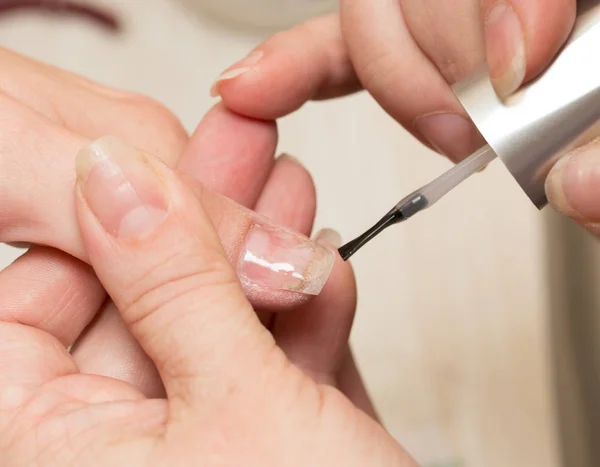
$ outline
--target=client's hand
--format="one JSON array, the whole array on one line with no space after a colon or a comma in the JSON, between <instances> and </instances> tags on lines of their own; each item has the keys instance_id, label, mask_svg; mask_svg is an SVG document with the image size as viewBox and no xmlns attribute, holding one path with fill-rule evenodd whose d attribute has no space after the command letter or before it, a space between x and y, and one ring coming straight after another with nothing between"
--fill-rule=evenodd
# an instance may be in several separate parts
<instances>
[{"instance_id":1,"label":"client's hand","mask_svg":"<svg viewBox=\"0 0 600 467\"><path fill-rule=\"evenodd\" d=\"M315 207L314 188L309 174L292 158L273 159L277 138L275 123L240 117L218 105L206 116L190 140L175 117L163 107L146 97L108 89L82 78L0 49L0 242L32 242L57 248L36 246L0 274L0 321L32 326L52 335L66 348L77 341L71 353L81 372L118 378L128 382L148 396L161 396L164 391L153 364L125 328L113 305L105 305L105 292L88 266L60 250L87 261L75 220L72 193L75 177L73 158L80 147L103 134L116 134L130 144L159 155L167 164L178 167L204 196L205 205L217 227L229 257L242 279L243 286L255 306L271 310L290 309L308 302L309 295L318 292L326 278L334 256L306 239L276 226L273 222L310 235ZM367 411L373 413L346 344L355 308L355 292L352 271L344 264L332 276L331 285L308 311L296 310L271 319L266 324L273 330L293 361L298 361L321 379L335 381ZM259 223L274 228L249 231L260 219L243 205L273 219ZM271 272L279 267L297 268L284 278ZM326 339L322 334L333 327L339 331L335 339ZM319 253L312 260L308 262L307 252ZM214 194L216 190L239 204ZM295 242L297 248L279 249Z\"/></svg>"},{"instance_id":2,"label":"client's hand","mask_svg":"<svg viewBox=\"0 0 600 467\"><path fill-rule=\"evenodd\" d=\"M126 325L156 365L166 389L166 399L149 399L133 386L116 379L83 374L59 339L60 329L42 329L15 323L0 323L0 464L5 466L136 465L302 466L306 465L381 466L415 466L413 461L376 422L362 413L347 398L326 384L316 383L288 359L258 319L229 261L230 246L223 247L213 221L216 199L210 192L191 188L159 160L112 140L104 139L83 150L78 157L75 204L85 252ZM317 290L322 285L327 250L249 217L253 224L243 250L247 252L244 270L256 285ZM272 259L272 254L283 261L264 270L261 258ZM338 340L338 329L330 329L330 335L320 337ZM289 333L284 332L281 347L288 345ZM337 289L330 299L345 292ZM238 228L248 229L243 219Z\"/></svg>"}]
</instances>

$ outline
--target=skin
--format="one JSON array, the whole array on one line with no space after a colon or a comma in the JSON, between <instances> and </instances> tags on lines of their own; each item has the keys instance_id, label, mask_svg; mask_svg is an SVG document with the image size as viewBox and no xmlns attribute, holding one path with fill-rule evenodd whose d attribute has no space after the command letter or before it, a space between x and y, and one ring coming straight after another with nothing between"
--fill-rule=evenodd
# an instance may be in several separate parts
<instances>
[{"instance_id":1,"label":"skin","mask_svg":"<svg viewBox=\"0 0 600 467\"><path fill-rule=\"evenodd\" d=\"M10 408L14 386L45 376L58 351L69 359L63 366L95 377L83 378L79 390L89 395L104 394L104 388L94 384L107 378L137 397L165 398L165 388L154 362L128 329L114 304L105 302L106 293L89 263L76 220L73 194L75 153L92 139L115 133L130 145L159 156L162 161L178 170L197 197L225 219L218 224L219 231L226 231L229 218L237 221L253 214L242 207L253 208L282 224L310 235L315 209L315 192L310 176L298 162L289 158L273 159L277 138L275 122L242 117L218 105L207 114L192 136L188 136L177 119L165 107L145 97L103 87L85 79L0 49L0 100L2 104L0 130L0 219L0 241L36 243L24 256L0 273L0 351L3 377L0 401L0 439L17 427L13 422ZM356 303L354 277L350 266L338 260L323 293L314 300L298 295L265 294L256 306L287 313L276 314L269 327L284 356L304 370L305 377L339 389L357 407L374 418L375 413L364 388L347 343ZM5 443L0 448L1 465L18 465L23 453ZM294 197L280 197L282 189L294 193ZM65 350L75 344L70 356ZM46 383L59 376L60 369ZM335 331L336 341L329 337ZM312 333L317 326L321 333Z\"/></svg>"},{"instance_id":2,"label":"skin","mask_svg":"<svg viewBox=\"0 0 600 467\"><path fill-rule=\"evenodd\" d=\"M72 252L90 262L115 301L114 312L152 361L165 388L167 399L152 400L125 379L82 375L55 335L63 330L42 319L34 323L9 322L2 326L15 339L5 339L5 352L23 357L9 361L2 373L9 375L1 399L12 424L5 425L3 454L10 461L30 455L41 464L109 463L127 456L133 465L152 459L156 463L212 462L221 465L238 465L242 460L259 459L258 465L281 465L284 458L289 465L321 465L414 465L407 455L369 418L328 385L327 379L340 383L347 378L312 368L300 359L285 355L285 339L268 338L238 285L204 206L199 206L193 189L164 167L164 193L180 201L173 207L180 216L170 217L148 240L125 245L108 238L78 193L76 204L83 239L67 229L76 240ZM357 39L344 41L339 19L329 17L281 34L264 45L265 53L259 67L218 85L225 104L240 114L268 121L297 108L310 98L328 98L357 90L361 81L392 115L410 128L411 117L425 112L452 111L447 76L461 76L462 50L457 51L455 71L442 72L437 58L431 58L439 74L424 72L433 68L419 61L409 62L432 88L424 102L415 101L404 106L396 103L406 83L395 80L393 54L387 54L376 41L378 31L369 30L370 12L361 11L359 2L346 2L342 9L343 31L362 25L369 34L356 34ZM200 228L204 241L189 239L187 246L212 259L225 281L197 283L181 308L190 320L172 320L174 339L165 342L163 328L134 329L140 313L151 323L169 315L169 300L159 300L159 307L131 309L128 284L133 286L141 277L123 277L124 271L157 271L151 266L162 257L185 258L163 232L189 232L186 221ZM526 80L538 73L566 37L573 15L572 2L539 2L512 5L526 20L545 15L562 26L547 33L524 20L529 35ZM3 227L17 240L48 237L48 244L60 242L63 235L53 238L48 219L31 207L29 222L19 209L8 210L21 228ZM197 352L204 346L215 349L212 333L199 332L190 340L181 329L209 324L220 330L219 352ZM378 16L378 29L396 35L398 17ZM335 367L352 374L344 343ZM212 294L220 298L219 313L205 313L210 307L204 299ZM154 150L163 160L178 159L170 143L167 151ZM176 283L171 277L149 276L158 285ZM56 422L71 431L64 449L67 433L50 429ZM310 306L326 295L327 288L320 297L302 306L310 316ZM51 99L46 118L52 118L57 103ZM12 345L23 342L29 350L18 353ZM76 115L76 103L61 116L68 122L71 110ZM432 14L440 28L448 18ZM319 347L308 340L306 347L318 354ZM360 53L365 53L366 69L360 63ZM465 15L469 21L478 21L478 15ZM241 328L244 338L232 339ZM40 427L31 433L21 427ZM404 1L399 11L406 16L406 9ZM16 206L29 206L22 198ZM222 315L232 319L211 321ZM26 310L32 300L22 300ZM408 26L414 17L403 17ZM228 448L218 449L224 439ZM542 5L557 7L535 10ZM408 27L411 37L417 35Z\"/></svg>"},{"instance_id":3,"label":"skin","mask_svg":"<svg viewBox=\"0 0 600 467\"><path fill-rule=\"evenodd\" d=\"M488 24L495 2L491 0L460 0L449 2L434 0L374 0L369 2L342 0L340 14L315 19L275 35L257 48L262 54L262 58L245 72L232 79L218 80L213 88L228 108L240 114L256 118L275 119L295 111L308 101L330 99L362 90L368 91L387 112L418 139L455 161L461 160L482 144L482 140L470 122L466 130L443 122L425 135L418 124L424 116L453 113L469 121L451 90L452 85L486 62L490 64L491 73L498 76L509 61L506 55L510 49L507 37ZM566 156L564 163L556 165L547 180L546 191L551 205L596 235L600 233L600 196L596 188L600 183L600 152L595 141ZM524 82L534 79L551 61L569 35L575 18L576 0L507 0L507 4L517 15L523 33L525 61ZM443 143L432 145L430 139ZM229 70L239 68L236 63Z\"/></svg>"},{"instance_id":4,"label":"skin","mask_svg":"<svg viewBox=\"0 0 600 467\"><path fill-rule=\"evenodd\" d=\"M0 398L4 407L0 419L0 458L3 465L111 465L124 462L128 465L228 465L271 466L332 465L417 466L383 428L331 385L317 382L288 359L275 337L265 331L235 275L207 211L191 187L159 160L149 156L129 173L129 180L135 179L135 172L152 166L153 179L141 182L163 196L166 214L159 222L125 238L106 229L107 208L103 207L104 219L96 217L91 200L104 197L111 187L81 173L75 189L75 205L84 245L93 268L113 300L123 323L154 362L165 387L166 397L149 399L131 385L117 379L81 373L72 358L50 333L14 323L0 323L0 352L11 352L12 359L4 359Z\"/></svg>"}]
</instances>

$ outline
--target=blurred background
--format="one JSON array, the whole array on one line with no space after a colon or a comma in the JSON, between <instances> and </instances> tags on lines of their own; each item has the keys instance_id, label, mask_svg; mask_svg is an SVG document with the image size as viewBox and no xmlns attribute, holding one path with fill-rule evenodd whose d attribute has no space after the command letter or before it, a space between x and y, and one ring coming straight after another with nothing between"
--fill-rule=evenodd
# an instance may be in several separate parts
<instances>
[{"instance_id":1,"label":"blurred background","mask_svg":"<svg viewBox=\"0 0 600 467\"><path fill-rule=\"evenodd\" d=\"M435 207L406 224L389 230L354 260L359 286L359 308L352 340L360 369L387 428L426 467L560 467L591 467L600 465L597 443L600 427L598 349L597 282L594 266L595 243L570 224L549 213L539 214L499 162L471 179ZM218 74L275 31L336 8L336 0L95 0L117 12L125 28L115 36L87 21L26 10L0 16L0 45L113 86L147 94L166 104L192 131L205 112L216 102L209 97L209 87ZM450 163L418 144L364 93L326 103L311 103L281 122L280 152L288 152L303 162L313 174L317 186L319 204L316 227L334 227L347 240L364 229L401 197L448 168ZM22 252L0 245L0 268ZM345 171L341 177L337 167L343 160Z\"/></svg>"}]
</instances>

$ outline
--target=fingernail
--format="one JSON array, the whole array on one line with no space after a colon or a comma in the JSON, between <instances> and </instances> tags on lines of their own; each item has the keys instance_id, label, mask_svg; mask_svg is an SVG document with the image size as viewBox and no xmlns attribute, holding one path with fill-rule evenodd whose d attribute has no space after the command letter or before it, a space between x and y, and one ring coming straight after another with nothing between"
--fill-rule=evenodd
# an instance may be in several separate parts
<instances>
[{"instance_id":1,"label":"fingernail","mask_svg":"<svg viewBox=\"0 0 600 467\"><path fill-rule=\"evenodd\" d=\"M591 145L581 148L570 155L564 157L555 164L546 181L546 194L551 205L558 211L584 222L598 222L600 218L600 177L600 152L597 143L592 143Z\"/></svg>"},{"instance_id":2,"label":"fingernail","mask_svg":"<svg viewBox=\"0 0 600 467\"><path fill-rule=\"evenodd\" d=\"M143 153L127 146L117 138L105 137L94 142L79 152L76 161L76 170L80 191L89 207L105 230L115 237L124 238L140 238L150 233L163 222L167 213L167 203L161 189L161 183L157 174Z\"/></svg>"},{"instance_id":3,"label":"fingernail","mask_svg":"<svg viewBox=\"0 0 600 467\"><path fill-rule=\"evenodd\" d=\"M500 1L488 10L485 20L485 29L488 65L491 79L497 92L501 97L505 97L518 89L522 83L526 72L526 57L524 35L520 20L516 13L510 4L504 1Z\"/></svg>"},{"instance_id":4,"label":"fingernail","mask_svg":"<svg viewBox=\"0 0 600 467\"><path fill-rule=\"evenodd\" d=\"M332 229L326 228L319 231L314 238L314 241L321 244L326 244L330 245L335 248L339 248L342 244L341 235L336 231Z\"/></svg>"},{"instance_id":5,"label":"fingernail","mask_svg":"<svg viewBox=\"0 0 600 467\"><path fill-rule=\"evenodd\" d=\"M295 157L291 155L286 153L283 153L279 156L278 156L277 160L286 160L302 165L302 163Z\"/></svg>"},{"instance_id":6,"label":"fingernail","mask_svg":"<svg viewBox=\"0 0 600 467\"><path fill-rule=\"evenodd\" d=\"M264 52L260 50L255 50L243 59L230 67L217 78L211 87L210 93L212 97L218 97L220 94L220 84L224 81L235 79L253 68L263 56Z\"/></svg>"},{"instance_id":7,"label":"fingernail","mask_svg":"<svg viewBox=\"0 0 600 467\"><path fill-rule=\"evenodd\" d=\"M485 142L479 132L470 120L458 114L450 113L433 113L421 117L416 120L414 125L416 130L425 138L434 149L447 157L454 162L458 162L482 146Z\"/></svg>"},{"instance_id":8,"label":"fingernail","mask_svg":"<svg viewBox=\"0 0 600 467\"><path fill-rule=\"evenodd\" d=\"M311 295L318 295L325 284L332 270L335 259L335 254L332 250L305 237L289 230L258 224L251 228L245 240L238 263L238 276L243 282L262 288L291 291Z\"/></svg>"}]
</instances>

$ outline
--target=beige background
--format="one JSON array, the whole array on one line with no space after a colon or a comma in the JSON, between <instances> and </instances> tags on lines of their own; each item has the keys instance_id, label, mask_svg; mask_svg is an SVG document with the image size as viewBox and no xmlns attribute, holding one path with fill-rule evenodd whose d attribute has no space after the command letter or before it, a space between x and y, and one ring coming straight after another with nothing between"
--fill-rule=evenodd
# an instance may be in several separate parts
<instances>
[{"instance_id":1,"label":"beige background","mask_svg":"<svg viewBox=\"0 0 600 467\"><path fill-rule=\"evenodd\" d=\"M498 162L471 179L431 210L389 231L355 259L360 295L358 316L352 339L360 365L377 406L391 432L426 465L437 462L467 466L507 467L558 466L548 334L544 231L543 220ZM207 94L211 83L221 70L240 58L266 34L236 31L185 8L175 0L115 1L127 20L127 32L120 38L109 37L88 24L25 13L0 19L0 45L83 74L104 83L148 94L167 104L191 130L213 102ZM366 94L324 104L311 104L282 122L280 150L294 154L312 171L318 188L319 204L317 227L335 227L346 240L361 231L405 194L449 167L449 163L417 144L373 103ZM8 263L18 252L1 246L0 265ZM342 161L347 168L341 178L337 168Z\"/></svg>"}]
</instances>

